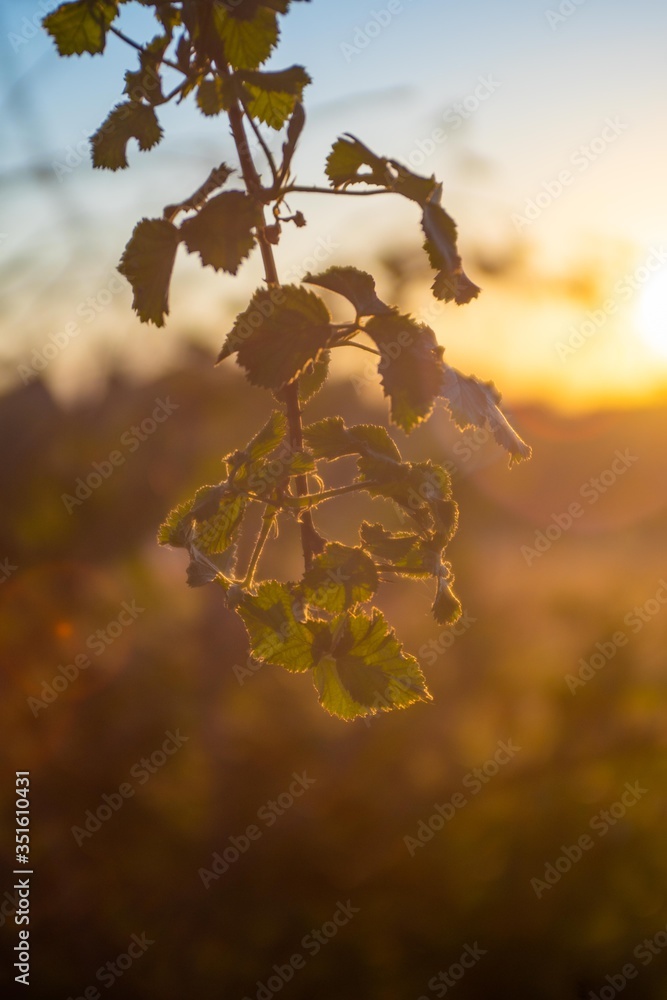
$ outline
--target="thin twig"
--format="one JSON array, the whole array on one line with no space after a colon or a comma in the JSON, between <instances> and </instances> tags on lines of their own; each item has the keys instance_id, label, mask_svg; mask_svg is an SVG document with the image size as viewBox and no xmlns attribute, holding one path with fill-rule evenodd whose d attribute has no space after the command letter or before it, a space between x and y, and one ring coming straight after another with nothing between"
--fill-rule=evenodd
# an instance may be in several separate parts
<instances>
[{"instance_id":1,"label":"thin twig","mask_svg":"<svg viewBox=\"0 0 667 1000\"><path fill-rule=\"evenodd\" d=\"M146 50L138 43L128 37L119 29L112 25L111 24L109 31L127 44L141 53L144 54ZM188 75L177 64L163 57L160 62L176 70L184 75Z\"/></svg>"},{"instance_id":2,"label":"thin twig","mask_svg":"<svg viewBox=\"0 0 667 1000\"><path fill-rule=\"evenodd\" d=\"M393 193L388 189L382 188L361 191L335 188L323 188L316 186L312 186L290 185L283 194L287 195L293 192L357 196L372 196L370 195Z\"/></svg>"}]
</instances>

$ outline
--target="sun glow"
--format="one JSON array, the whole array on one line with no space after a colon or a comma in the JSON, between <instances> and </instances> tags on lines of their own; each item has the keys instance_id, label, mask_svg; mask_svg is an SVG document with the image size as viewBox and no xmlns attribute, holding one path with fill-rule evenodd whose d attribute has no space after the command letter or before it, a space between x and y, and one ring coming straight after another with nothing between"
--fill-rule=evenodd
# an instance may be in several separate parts
<instances>
[{"instance_id":1,"label":"sun glow","mask_svg":"<svg viewBox=\"0 0 667 1000\"><path fill-rule=\"evenodd\" d=\"M667 272L661 271L651 279L642 292L637 311L637 326L640 337L656 352L667 359Z\"/></svg>"}]
</instances>

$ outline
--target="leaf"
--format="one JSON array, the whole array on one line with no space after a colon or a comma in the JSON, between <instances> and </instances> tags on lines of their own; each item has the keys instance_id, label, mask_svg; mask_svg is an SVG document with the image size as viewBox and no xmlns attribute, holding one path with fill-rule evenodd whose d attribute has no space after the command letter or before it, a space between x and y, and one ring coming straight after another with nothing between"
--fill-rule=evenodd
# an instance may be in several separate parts
<instances>
[{"instance_id":1,"label":"leaf","mask_svg":"<svg viewBox=\"0 0 667 1000\"><path fill-rule=\"evenodd\" d=\"M220 554L204 554L195 547L191 547L191 560L186 571L186 583L192 587L199 587L215 581L228 587L233 573L236 553L234 544Z\"/></svg>"},{"instance_id":2,"label":"leaf","mask_svg":"<svg viewBox=\"0 0 667 1000\"><path fill-rule=\"evenodd\" d=\"M265 425L251 440L244 450L244 454L252 461L256 461L271 453L281 442L287 433L287 421L285 415L278 411L274 411Z\"/></svg>"},{"instance_id":3,"label":"leaf","mask_svg":"<svg viewBox=\"0 0 667 1000\"><path fill-rule=\"evenodd\" d=\"M302 280L306 282L326 288L347 298L354 307L358 317L377 315L389 315L394 311L379 299L375 291L375 283L373 277L369 274L353 267L342 267L334 266L317 275L306 274Z\"/></svg>"},{"instance_id":4,"label":"leaf","mask_svg":"<svg viewBox=\"0 0 667 1000\"><path fill-rule=\"evenodd\" d=\"M172 40L166 34L156 36L147 44L139 55L140 67L138 71L126 71L124 93L128 95L132 101L139 102L144 99L148 104L155 105L164 102L159 71L166 49Z\"/></svg>"},{"instance_id":5,"label":"leaf","mask_svg":"<svg viewBox=\"0 0 667 1000\"><path fill-rule=\"evenodd\" d=\"M370 616L348 614L332 624L337 637L330 654L326 655L314 668L313 675L321 705L334 716L348 720L408 706L414 702L431 700L423 675L415 658L404 653L385 619L377 610Z\"/></svg>"},{"instance_id":6,"label":"leaf","mask_svg":"<svg viewBox=\"0 0 667 1000\"><path fill-rule=\"evenodd\" d=\"M386 160L371 152L366 146L353 136L339 138L334 144L326 162L325 172L334 188L345 187L352 183L365 183L385 186L391 179L387 171ZM366 167L369 169L361 173L361 167Z\"/></svg>"},{"instance_id":7,"label":"leaf","mask_svg":"<svg viewBox=\"0 0 667 1000\"><path fill-rule=\"evenodd\" d=\"M360 475L358 481L369 484L365 487L371 496L390 499L408 513L424 532L432 529L435 522L433 511L443 500L449 500L451 493L450 477L442 467L431 462L415 463L396 463L383 458L361 457L358 463Z\"/></svg>"},{"instance_id":8,"label":"leaf","mask_svg":"<svg viewBox=\"0 0 667 1000\"><path fill-rule=\"evenodd\" d=\"M197 518L194 527L192 538L193 543L198 550L207 555L223 553L230 545L242 520L247 504L246 499L241 495L223 496L217 503L217 508L213 514L204 518Z\"/></svg>"},{"instance_id":9,"label":"leaf","mask_svg":"<svg viewBox=\"0 0 667 1000\"><path fill-rule=\"evenodd\" d=\"M381 359L378 366L385 395L391 399L391 419L407 433L429 416L441 389L442 381L442 351L431 328L414 320L409 316L393 312L386 316L374 316L366 323L364 330L372 339L380 351Z\"/></svg>"},{"instance_id":10,"label":"leaf","mask_svg":"<svg viewBox=\"0 0 667 1000\"><path fill-rule=\"evenodd\" d=\"M283 156L282 163L280 169L280 175L284 177L287 176L296 148L297 144L305 123L305 113L303 105L298 101L295 105L287 127L286 138L282 148Z\"/></svg>"},{"instance_id":11,"label":"leaf","mask_svg":"<svg viewBox=\"0 0 667 1000\"><path fill-rule=\"evenodd\" d=\"M442 187L436 180L435 176L425 177L414 173L402 164L394 160L389 160L391 165L395 172L391 186L393 191L419 204L423 205L434 198L439 199Z\"/></svg>"},{"instance_id":12,"label":"leaf","mask_svg":"<svg viewBox=\"0 0 667 1000\"><path fill-rule=\"evenodd\" d=\"M274 72L266 72L247 70L238 74L250 94L248 109L251 115L277 130L281 129L295 109L297 102L301 100L304 87L312 81L303 66L295 65L286 70Z\"/></svg>"},{"instance_id":13,"label":"leaf","mask_svg":"<svg viewBox=\"0 0 667 1000\"><path fill-rule=\"evenodd\" d=\"M304 427L304 439L315 458L332 460L354 454L387 459L400 463L400 453L385 428L375 425L356 425L347 429L341 417L330 417Z\"/></svg>"},{"instance_id":14,"label":"leaf","mask_svg":"<svg viewBox=\"0 0 667 1000\"><path fill-rule=\"evenodd\" d=\"M441 392L456 424L462 429L472 426L481 427L488 426L497 442L509 452L511 464L531 457L532 450L513 429L498 406L502 397L492 382L485 383L473 376L465 376L455 369L443 364L443 376Z\"/></svg>"},{"instance_id":15,"label":"leaf","mask_svg":"<svg viewBox=\"0 0 667 1000\"><path fill-rule=\"evenodd\" d=\"M204 265L235 274L243 260L248 256L255 244L254 227L261 224L261 211L253 200L244 192L230 191L220 193L206 202L195 216L184 221L180 228L184 242L190 252L198 252Z\"/></svg>"},{"instance_id":16,"label":"leaf","mask_svg":"<svg viewBox=\"0 0 667 1000\"><path fill-rule=\"evenodd\" d=\"M374 563L361 548L353 548L334 542L326 545L323 553L314 559L311 567L304 575L301 587L306 602L327 611L337 613L352 607L356 604L367 600L376 592L379 581Z\"/></svg>"},{"instance_id":17,"label":"leaf","mask_svg":"<svg viewBox=\"0 0 667 1000\"><path fill-rule=\"evenodd\" d=\"M298 389L299 399L300 403L306 403L322 388L328 376L329 371L330 355L330 351L323 351L316 362L311 362L304 370L299 378Z\"/></svg>"},{"instance_id":18,"label":"leaf","mask_svg":"<svg viewBox=\"0 0 667 1000\"><path fill-rule=\"evenodd\" d=\"M260 585L256 595L246 595L237 608L249 634L251 653L256 659L280 665L291 671L298 672L307 670L314 665L313 649L314 633L305 622L297 620L295 611L299 604L286 585L273 581L269 581Z\"/></svg>"},{"instance_id":19,"label":"leaf","mask_svg":"<svg viewBox=\"0 0 667 1000\"><path fill-rule=\"evenodd\" d=\"M152 106L134 101L129 101L115 106L99 129L91 137L92 161L95 168L115 170L127 167L127 144L131 138L137 139L140 150L145 151L155 146L162 137L163 133Z\"/></svg>"},{"instance_id":20,"label":"leaf","mask_svg":"<svg viewBox=\"0 0 667 1000\"><path fill-rule=\"evenodd\" d=\"M206 79L202 81L197 90L196 101L198 106L205 116L214 116L223 111L228 111L233 101L233 93L228 81L216 75L213 79Z\"/></svg>"},{"instance_id":21,"label":"leaf","mask_svg":"<svg viewBox=\"0 0 667 1000\"><path fill-rule=\"evenodd\" d=\"M169 312L168 297L170 281L176 252L180 237L177 229L165 219L142 219L136 226L118 265L119 272L127 278L133 289L133 307L143 322L152 322L159 327L164 326L164 318Z\"/></svg>"},{"instance_id":22,"label":"leaf","mask_svg":"<svg viewBox=\"0 0 667 1000\"><path fill-rule=\"evenodd\" d=\"M410 575L436 575L440 562L440 552L438 547L428 542L418 535L407 533L391 534L380 523L372 524L363 521L360 530L363 547L369 551L375 560L389 564L400 572L401 570Z\"/></svg>"},{"instance_id":23,"label":"leaf","mask_svg":"<svg viewBox=\"0 0 667 1000\"><path fill-rule=\"evenodd\" d=\"M246 310L238 315L218 357L217 362L238 351L238 363L245 368L250 383L274 390L299 376L309 363L317 363L330 338L329 313L321 299L315 294L295 285L286 285L281 287L257 290Z\"/></svg>"},{"instance_id":24,"label":"leaf","mask_svg":"<svg viewBox=\"0 0 667 1000\"><path fill-rule=\"evenodd\" d=\"M433 617L438 623L443 625L452 624L460 618L462 612L462 608L458 599L453 592L450 585L453 581L452 576L440 576L437 582L436 595L432 610Z\"/></svg>"},{"instance_id":25,"label":"leaf","mask_svg":"<svg viewBox=\"0 0 667 1000\"><path fill-rule=\"evenodd\" d=\"M191 519L190 512L195 501L194 498L174 508L159 528L157 538L159 545L170 545L174 547L187 547L190 534Z\"/></svg>"},{"instance_id":26,"label":"leaf","mask_svg":"<svg viewBox=\"0 0 667 1000\"><path fill-rule=\"evenodd\" d=\"M75 0L75 2L63 3L43 19L42 24L55 41L58 52L61 56L78 55L85 53L96 54L104 52L107 29L118 14L118 0Z\"/></svg>"},{"instance_id":27,"label":"leaf","mask_svg":"<svg viewBox=\"0 0 667 1000\"><path fill-rule=\"evenodd\" d=\"M435 297L446 302L454 301L458 304L466 304L479 295L481 289L467 277L462 268L462 263L457 249L456 238L457 232L455 223L439 204L429 203L424 206L422 225L426 238L425 247L432 267L439 271L432 286Z\"/></svg>"},{"instance_id":28,"label":"leaf","mask_svg":"<svg viewBox=\"0 0 667 1000\"><path fill-rule=\"evenodd\" d=\"M263 7L259 8L251 19L241 19L224 10L223 5L213 4L214 23L219 36L224 44L226 58L235 69L255 69L266 60L277 43L279 35L276 13Z\"/></svg>"}]
</instances>

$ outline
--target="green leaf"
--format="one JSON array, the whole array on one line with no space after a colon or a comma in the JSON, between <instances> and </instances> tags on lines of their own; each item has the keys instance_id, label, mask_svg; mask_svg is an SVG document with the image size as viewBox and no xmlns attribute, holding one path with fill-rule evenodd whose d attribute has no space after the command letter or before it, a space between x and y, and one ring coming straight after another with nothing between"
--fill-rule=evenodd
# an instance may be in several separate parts
<instances>
[{"instance_id":1,"label":"green leaf","mask_svg":"<svg viewBox=\"0 0 667 1000\"><path fill-rule=\"evenodd\" d=\"M127 144L132 137L137 140L140 150L145 151L155 146L162 139L163 132L159 124L153 107L139 102L129 101L115 106L99 129L91 137L92 161L95 168L115 170L128 167Z\"/></svg>"},{"instance_id":2,"label":"green leaf","mask_svg":"<svg viewBox=\"0 0 667 1000\"><path fill-rule=\"evenodd\" d=\"M376 611L370 616L348 614L332 623L336 638L331 651L314 667L313 676L322 706L333 715L348 720L408 706L414 702L432 700L415 657L406 655L382 615Z\"/></svg>"},{"instance_id":3,"label":"green leaf","mask_svg":"<svg viewBox=\"0 0 667 1000\"><path fill-rule=\"evenodd\" d=\"M223 111L228 111L232 105L233 93L228 81L216 75L213 79L204 79L197 89L196 103L205 116L214 116Z\"/></svg>"},{"instance_id":4,"label":"green leaf","mask_svg":"<svg viewBox=\"0 0 667 1000\"><path fill-rule=\"evenodd\" d=\"M387 171L386 160L373 153L366 146L353 136L339 138L334 144L326 162L325 172L334 188L344 187L353 183L364 183L384 186L392 180ZM369 168L362 172L363 167Z\"/></svg>"},{"instance_id":5,"label":"green leaf","mask_svg":"<svg viewBox=\"0 0 667 1000\"><path fill-rule=\"evenodd\" d=\"M369 599L378 588L378 577L374 563L361 548L353 548L334 542L326 545L323 553L314 559L311 567L305 574L302 581L302 592L307 603L330 612L339 613Z\"/></svg>"},{"instance_id":6,"label":"green leaf","mask_svg":"<svg viewBox=\"0 0 667 1000\"><path fill-rule=\"evenodd\" d=\"M189 541L192 518L189 514L196 499L192 499L179 505L172 510L159 528L157 539L160 545L170 545L174 547L187 547Z\"/></svg>"},{"instance_id":7,"label":"green leaf","mask_svg":"<svg viewBox=\"0 0 667 1000\"><path fill-rule=\"evenodd\" d=\"M223 5L213 4L214 23L219 36L224 44L226 58L235 69L256 69L266 60L277 43L279 35L276 13L263 7L258 9L251 19L241 19L224 10Z\"/></svg>"},{"instance_id":8,"label":"green leaf","mask_svg":"<svg viewBox=\"0 0 667 1000\"><path fill-rule=\"evenodd\" d=\"M492 382L485 383L473 376L465 376L455 369L443 364L443 378L441 388L441 393L457 425L462 429L472 426L481 427L488 426L497 442L509 452L510 464L530 458L532 451L511 426L497 404L501 401L501 396Z\"/></svg>"},{"instance_id":9,"label":"green leaf","mask_svg":"<svg viewBox=\"0 0 667 1000\"><path fill-rule=\"evenodd\" d=\"M202 553L209 555L223 553L231 544L245 512L247 502L244 497L236 495L222 497L218 502L216 512L204 519L197 518L192 536L195 547Z\"/></svg>"},{"instance_id":10,"label":"green leaf","mask_svg":"<svg viewBox=\"0 0 667 1000\"><path fill-rule=\"evenodd\" d=\"M306 403L322 388L328 376L329 371L330 355L330 351L324 351L316 362L312 362L306 366L299 379L298 388L300 403Z\"/></svg>"},{"instance_id":11,"label":"green leaf","mask_svg":"<svg viewBox=\"0 0 667 1000\"><path fill-rule=\"evenodd\" d=\"M205 554L192 545L190 549L191 559L186 572L186 583L192 587L199 587L215 581L220 583L227 588L231 582L230 578L233 574L236 554L234 545L223 552L218 554Z\"/></svg>"},{"instance_id":12,"label":"green leaf","mask_svg":"<svg viewBox=\"0 0 667 1000\"><path fill-rule=\"evenodd\" d=\"M249 382L270 389L276 389L297 377L311 363L317 363L330 338L329 314L323 302L317 295L295 285L286 285L281 287L256 291L246 310L238 315L218 357L218 362L238 351L238 363L245 368Z\"/></svg>"},{"instance_id":13,"label":"green leaf","mask_svg":"<svg viewBox=\"0 0 667 1000\"><path fill-rule=\"evenodd\" d=\"M164 102L159 71L166 49L169 45L171 40L167 35L158 35L153 38L139 55L140 67L138 71L126 71L124 92L129 96L132 101L139 102L144 99L150 105L160 104Z\"/></svg>"},{"instance_id":14,"label":"green leaf","mask_svg":"<svg viewBox=\"0 0 667 1000\"><path fill-rule=\"evenodd\" d=\"M298 672L307 670L314 665L313 649L314 633L305 622L298 620L299 602L285 585L272 580L260 585L256 595L245 595L237 609L249 634L251 653L256 659L280 665L291 671Z\"/></svg>"},{"instance_id":15,"label":"green leaf","mask_svg":"<svg viewBox=\"0 0 667 1000\"><path fill-rule=\"evenodd\" d=\"M257 461L270 453L281 443L287 432L287 421L285 415L278 411L274 411L265 425L251 440L244 450L245 455L252 461Z\"/></svg>"},{"instance_id":16,"label":"green leaf","mask_svg":"<svg viewBox=\"0 0 667 1000\"><path fill-rule=\"evenodd\" d=\"M358 463L360 475L358 482L367 482L366 490L374 497L380 497L391 500L407 512L423 531L432 529L435 523L433 510L441 501L449 500L451 495L450 478L444 468L431 462L415 463L396 463L383 458L361 457Z\"/></svg>"},{"instance_id":17,"label":"green leaf","mask_svg":"<svg viewBox=\"0 0 667 1000\"><path fill-rule=\"evenodd\" d=\"M316 458L332 460L353 454L388 459L395 462L400 462L400 453L385 428L377 425L355 425L347 429L341 417L330 417L304 427L304 440Z\"/></svg>"},{"instance_id":18,"label":"green leaf","mask_svg":"<svg viewBox=\"0 0 667 1000\"><path fill-rule=\"evenodd\" d=\"M121 258L118 268L119 272L127 278L133 289L133 307L143 322L153 322L159 327L164 325L164 318L169 312L168 297L170 281L176 252L180 237L177 229L165 219L142 219L136 226Z\"/></svg>"},{"instance_id":19,"label":"green leaf","mask_svg":"<svg viewBox=\"0 0 667 1000\"><path fill-rule=\"evenodd\" d=\"M481 289L471 281L463 271L461 259L458 253L456 240L457 234L456 226L453 220L439 204L430 203L424 206L422 225L426 238L425 247L432 267L439 271L432 286L435 297L446 302L454 301L458 304L466 304L479 295Z\"/></svg>"},{"instance_id":20,"label":"green leaf","mask_svg":"<svg viewBox=\"0 0 667 1000\"><path fill-rule=\"evenodd\" d=\"M354 306L357 317L379 315L390 315L393 310L379 299L375 290L375 283L373 277L369 274L353 267L342 267L334 266L317 275L306 274L302 280L328 289L345 297Z\"/></svg>"},{"instance_id":21,"label":"green leaf","mask_svg":"<svg viewBox=\"0 0 667 1000\"><path fill-rule=\"evenodd\" d=\"M462 612L462 608L458 599L453 592L450 585L453 581L452 576L439 576L437 584L435 600L432 609L433 617L438 623L443 625L452 624L458 620Z\"/></svg>"},{"instance_id":22,"label":"green leaf","mask_svg":"<svg viewBox=\"0 0 667 1000\"><path fill-rule=\"evenodd\" d=\"M98 54L104 52L107 29L118 14L118 0L75 0L75 2L63 3L43 19L43 26L53 38L61 56L78 55L83 53Z\"/></svg>"},{"instance_id":23,"label":"green leaf","mask_svg":"<svg viewBox=\"0 0 667 1000\"><path fill-rule=\"evenodd\" d=\"M184 221L180 228L183 239L189 251L199 253L203 264L235 275L243 260L249 255L256 242L253 227L261 224L261 212L255 202L244 192L231 191L220 193L206 202L195 216Z\"/></svg>"},{"instance_id":24,"label":"green leaf","mask_svg":"<svg viewBox=\"0 0 667 1000\"><path fill-rule=\"evenodd\" d=\"M389 564L397 570L412 576L416 575L431 576L437 574L440 563L440 548L416 534L406 533L391 534L380 523L372 524L363 521L360 530L363 547L379 562Z\"/></svg>"},{"instance_id":25,"label":"green leaf","mask_svg":"<svg viewBox=\"0 0 667 1000\"><path fill-rule=\"evenodd\" d=\"M378 368L385 395L391 399L391 419L407 433L428 417L441 390L443 373L441 360L443 351L430 327L417 322L409 316L393 312L391 315L371 317L363 328L379 349L381 358Z\"/></svg>"},{"instance_id":26,"label":"green leaf","mask_svg":"<svg viewBox=\"0 0 667 1000\"><path fill-rule=\"evenodd\" d=\"M304 87L311 82L311 78L302 66L295 65L286 70L274 72L266 72L247 70L238 74L250 94L248 109L251 115L277 130L281 129L293 112L297 103L301 100Z\"/></svg>"}]
</instances>

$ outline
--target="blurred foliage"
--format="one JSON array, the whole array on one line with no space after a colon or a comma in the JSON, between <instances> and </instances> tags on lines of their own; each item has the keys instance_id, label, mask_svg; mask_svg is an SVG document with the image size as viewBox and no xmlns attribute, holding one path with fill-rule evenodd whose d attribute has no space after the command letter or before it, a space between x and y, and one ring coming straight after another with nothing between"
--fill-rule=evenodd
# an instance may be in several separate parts
<instances>
[{"instance_id":1,"label":"blurred foliage","mask_svg":"<svg viewBox=\"0 0 667 1000\"><path fill-rule=\"evenodd\" d=\"M380 606L398 620L409 651L418 657L435 700L405 711L347 725L322 713L313 688L277 667L249 664L243 629L214 586L193 592L183 586L184 553L157 548L154 534L166 511L202 482L219 479L219 458L255 432L268 416L262 394L193 353L189 364L146 385L111 377L104 397L61 407L38 381L0 399L3 435L0 555L17 568L1 585L3 781L3 892L12 892L13 770L31 770L33 886L31 932L34 994L44 999L82 996L103 965L126 951L133 933L155 941L113 986L125 998L249 997L297 952L306 963L280 991L290 998L397 1000L440 995L427 985L476 943L487 952L456 984L456 997L563 1000L596 994L630 961L639 971L623 995L662 1000L667 990L667 967L661 954L644 967L632 951L667 926L665 663L665 611L662 607L635 633L623 618L658 592L667 534L664 413L609 413L571 421L532 409L514 414L520 429L535 445L533 462L508 472L503 453L484 432L457 433L443 411L410 438L393 432L409 459L450 463L464 516L452 547L467 626L456 634L431 620L428 587L397 581ZM583 483L608 468L618 446L640 457L625 474L529 567L520 551L577 497ZM648 792L539 900L531 886L559 856L636 780ZM361 423L379 416L352 389L333 382L310 404L312 420L332 411ZM412 858L403 840L462 790L468 802ZM116 449L125 460L69 515L61 497ZM629 641L573 695L564 680L621 628ZM360 911L314 956L301 941L349 900ZM81 652L91 663L36 717L28 704ZM205 889L200 874L254 823L262 835ZM135 792L78 847L72 831L129 781ZM501 739L522 748L473 795L465 776L493 758ZM123 601L146 609L98 654L87 641L117 618ZM305 772L315 783L270 823L257 814ZM188 741L140 784L138 762L160 750L167 731L180 732ZM179 407L132 452L127 444L161 398ZM286 534L270 569L283 580L300 571ZM0 937L4 971L10 970L17 931L4 906ZM344 541L351 524L344 500L325 516ZM355 517L375 521L381 500L353 498Z\"/></svg>"}]
</instances>

